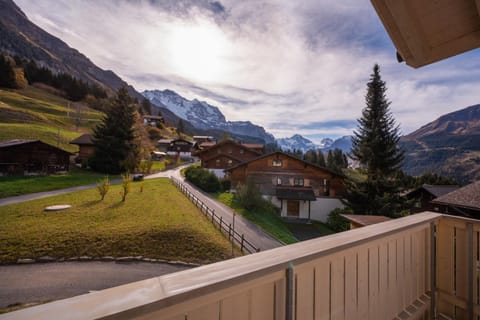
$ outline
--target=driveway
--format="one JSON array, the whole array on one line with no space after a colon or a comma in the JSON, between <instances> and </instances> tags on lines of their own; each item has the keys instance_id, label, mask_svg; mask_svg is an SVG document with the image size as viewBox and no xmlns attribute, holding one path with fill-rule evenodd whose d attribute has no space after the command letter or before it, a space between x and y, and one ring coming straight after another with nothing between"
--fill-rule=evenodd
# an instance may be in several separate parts
<instances>
[{"instance_id":1,"label":"driveway","mask_svg":"<svg viewBox=\"0 0 480 320\"><path fill-rule=\"evenodd\" d=\"M61 262L59 263L51 263L20 265L0 265L0 309L15 304L22 304L62 299L88 293L91 291L100 290L183 270L191 267L161 263L135 262L122 263L110 262Z\"/></svg>"}]
</instances>

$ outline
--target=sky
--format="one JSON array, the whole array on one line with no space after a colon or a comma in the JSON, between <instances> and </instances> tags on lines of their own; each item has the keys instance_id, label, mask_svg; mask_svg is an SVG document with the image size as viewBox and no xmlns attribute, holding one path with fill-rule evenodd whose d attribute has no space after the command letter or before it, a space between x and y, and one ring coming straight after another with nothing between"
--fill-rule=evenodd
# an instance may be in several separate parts
<instances>
[{"instance_id":1,"label":"sky","mask_svg":"<svg viewBox=\"0 0 480 320\"><path fill-rule=\"evenodd\" d=\"M122 0L108 1L86 0L14 0L33 22L78 50L103 69L112 70L138 90L171 89L190 99L196 98L218 106L229 121L249 120L264 127L278 138L300 134L317 143L324 137L336 138L353 133L365 104L366 85L376 62L380 65L382 79L386 82L391 111L403 135L407 134L447 113L480 103L480 50L476 50L418 69L397 62L394 47L369 0L218 0Z\"/></svg>"}]
</instances>

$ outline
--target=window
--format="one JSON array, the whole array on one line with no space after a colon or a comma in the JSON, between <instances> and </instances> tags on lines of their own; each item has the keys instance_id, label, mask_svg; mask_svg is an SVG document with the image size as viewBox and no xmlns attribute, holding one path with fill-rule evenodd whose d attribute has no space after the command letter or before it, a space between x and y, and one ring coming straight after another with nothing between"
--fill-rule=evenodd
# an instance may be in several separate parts
<instances>
[{"instance_id":1,"label":"window","mask_svg":"<svg viewBox=\"0 0 480 320\"><path fill-rule=\"evenodd\" d=\"M302 178L294 178L294 186L303 186L304 184L304 179Z\"/></svg>"},{"instance_id":2,"label":"window","mask_svg":"<svg viewBox=\"0 0 480 320\"><path fill-rule=\"evenodd\" d=\"M323 179L323 192L324 196L329 196L330 194L330 185L329 180L325 179Z\"/></svg>"},{"instance_id":3,"label":"window","mask_svg":"<svg viewBox=\"0 0 480 320\"><path fill-rule=\"evenodd\" d=\"M228 160L228 164L229 166L233 164L233 160Z\"/></svg>"},{"instance_id":4,"label":"window","mask_svg":"<svg viewBox=\"0 0 480 320\"><path fill-rule=\"evenodd\" d=\"M273 167L282 167L282 160L276 159L274 159L272 163Z\"/></svg>"},{"instance_id":5,"label":"window","mask_svg":"<svg viewBox=\"0 0 480 320\"><path fill-rule=\"evenodd\" d=\"M228 150L228 154L232 154L233 152L231 148L229 149Z\"/></svg>"},{"instance_id":6,"label":"window","mask_svg":"<svg viewBox=\"0 0 480 320\"><path fill-rule=\"evenodd\" d=\"M220 159L217 159L216 162L216 166L219 167L220 165Z\"/></svg>"},{"instance_id":7,"label":"window","mask_svg":"<svg viewBox=\"0 0 480 320\"><path fill-rule=\"evenodd\" d=\"M242 149L241 148L239 152L241 153L239 154L244 154L244 150Z\"/></svg>"},{"instance_id":8,"label":"window","mask_svg":"<svg viewBox=\"0 0 480 320\"><path fill-rule=\"evenodd\" d=\"M277 178L277 185L282 185L282 179L281 178Z\"/></svg>"}]
</instances>

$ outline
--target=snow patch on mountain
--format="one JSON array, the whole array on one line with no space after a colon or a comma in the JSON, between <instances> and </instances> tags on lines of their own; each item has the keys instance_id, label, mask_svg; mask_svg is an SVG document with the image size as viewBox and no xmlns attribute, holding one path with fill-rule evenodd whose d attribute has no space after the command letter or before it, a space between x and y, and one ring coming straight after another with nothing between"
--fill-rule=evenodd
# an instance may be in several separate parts
<instances>
[{"instance_id":1,"label":"snow patch on mountain","mask_svg":"<svg viewBox=\"0 0 480 320\"><path fill-rule=\"evenodd\" d=\"M262 127L254 124L249 121L227 121L225 117L218 107L209 104L203 101L186 99L175 92L167 89L168 90L146 90L141 94L155 105L164 106L179 117L190 122L195 127L199 129L217 129L239 135L248 136L264 140L266 144L275 142L275 138Z\"/></svg>"}]
</instances>

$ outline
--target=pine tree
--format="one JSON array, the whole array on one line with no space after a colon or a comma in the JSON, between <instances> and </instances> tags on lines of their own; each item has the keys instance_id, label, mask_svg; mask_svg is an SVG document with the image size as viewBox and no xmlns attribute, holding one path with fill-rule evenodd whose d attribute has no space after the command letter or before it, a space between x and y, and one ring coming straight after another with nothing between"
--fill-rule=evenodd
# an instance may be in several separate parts
<instances>
[{"instance_id":1,"label":"pine tree","mask_svg":"<svg viewBox=\"0 0 480 320\"><path fill-rule=\"evenodd\" d=\"M144 114L148 115L152 115L152 105L149 99L144 98L142 101L140 110L142 110Z\"/></svg>"},{"instance_id":2,"label":"pine tree","mask_svg":"<svg viewBox=\"0 0 480 320\"><path fill-rule=\"evenodd\" d=\"M366 181L347 181L347 189L346 204L358 214L368 214L393 216L402 209L402 202L399 195L399 184L395 177L401 168L404 154L398 147L399 135L399 129L389 109L390 102L386 99L386 83L381 79L379 66L376 64L373 69L373 73L367 85L366 105L358 122L358 127L352 139L352 147L350 157L358 162L365 171L367 176Z\"/></svg>"},{"instance_id":3,"label":"pine tree","mask_svg":"<svg viewBox=\"0 0 480 320\"><path fill-rule=\"evenodd\" d=\"M133 171L139 161L139 144L136 140L134 125L136 120L136 108L131 97L129 95L127 89L124 87L119 89L116 96L108 108L106 115L101 124L95 128L93 138L95 150L90 162L90 166L95 170L103 173L116 174L126 171Z\"/></svg>"},{"instance_id":4,"label":"pine tree","mask_svg":"<svg viewBox=\"0 0 480 320\"><path fill-rule=\"evenodd\" d=\"M0 53L0 87L15 88L17 87L16 82L16 80L14 60L9 57L5 57L4 55Z\"/></svg>"},{"instance_id":5,"label":"pine tree","mask_svg":"<svg viewBox=\"0 0 480 320\"><path fill-rule=\"evenodd\" d=\"M317 161L317 163L319 166L326 167L326 164L325 157L322 151L320 150L318 150Z\"/></svg>"}]
</instances>

